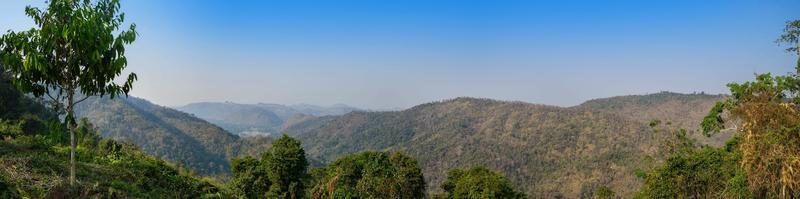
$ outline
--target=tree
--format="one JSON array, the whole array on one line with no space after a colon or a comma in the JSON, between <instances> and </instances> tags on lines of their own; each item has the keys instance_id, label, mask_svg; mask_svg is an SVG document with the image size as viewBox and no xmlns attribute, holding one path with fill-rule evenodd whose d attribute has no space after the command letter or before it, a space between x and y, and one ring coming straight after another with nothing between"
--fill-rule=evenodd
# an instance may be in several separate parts
<instances>
[{"instance_id":1,"label":"tree","mask_svg":"<svg viewBox=\"0 0 800 199\"><path fill-rule=\"evenodd\" d=\"M475 167L467 170L455 169L448 172L448 176L446 180L441 186L445 193L444 198L452 199L459 198L470 198L474 199L493 198L525 198L525 194L515 190L509 181L505 177L498 173L490 170L485 167Z\"/></svg>"},{"instance_id":2,"label":"tree","mask_svg":"<svg viewBox=\"0 0 800 199\"><path fill-rule=\"evenodd\" d=\"M795 52L798 56L798 60L796 68L798 74L800 71L800 20L793 20L795 21L790 21L786 23L784 30L784 34L782 34L776 42L780 44L785 44L791 46L785 50L788 52Z\"/></svg>"},{"instance_id":3,"label":"tree","mask_svg":"<svg viewBox=\"0 0 800 199\"><path fill-rule=\"evenodd\" d=\"M721 131L726 128L727 121L734 121L732 129L736 129L741 139L739 146L741 154L740 164L745 173L749 189L757 198L772 198L776 197L789 198L800 197L800 135L800 85L800 56L798 57L797 73L780 76L774 76L768 73L757 75L755 81L728 84L732 95L730 99L719 103L711 110L702 123L704 131L708 134ZM798 40L800 33L800 20L787 22L784 34L777 41L791 45L787 50L791 52L796 51L800 55Z\"/></svg>"},{"instance_id":4,"label":"tree","mask_svg":"<svg viewBox=\"0 0 800 199\"><path fill-rule=\"evenodd\" d=\"M425 181L421 170L416 160L402 153L373 152L362 152L340 158L324 168L315 169L315 181L310 193L312 198L425 198Z\"/></svg>"},{"instance_id":5,"label":"tree","mask_svg":"<svg viewBox=\"0 0 800 199\"><path fill-rule=\"evenodd\" d=\"M644 180L644 184L636 194L634 198L752 198L745 182L743 172L738 163L740 155L738 151L739 137L735 137L728 141L724 148L716 148L705 146L698 146L694 140L688 138L685 130L669 131L656 129L655 133L666 132L672 132L673 137L664 141L668 152L662 163L641 176ZM595 192L596 199L605 197L598 197L598 193L603 193L599 190Z\"/></svg>"},{"instance_id":6,"label":"tree","mask_svg":"<svg viewBox=\"0 0 800 199\"><path fill-rule=\"evenodd\" d=\"M268 196L272 197L289 198L302 198L305 192L304 181L307 177L308 162L305 156L305 152L299 141L285 134L274 142L268 153L262 155L262 161L264 161L269 179L272 183L269 189Z\"/></svg>"},{"instance_id":7,"label":"tree","mask_svg":"<svg viewBox=\"0 0 800 199\"><path fill-rule=\"evenodd\" d=\"M31 93L37 97L47 96L53 108L57 110L64 110L66 115L65 120L70 136L70 160L69 177L71 185L75 183L75 129L74 106L91 96L101 96L108 95L112 97L129 92L137 76L133 73L129 74L126 81L120 85L113 80L121 74L127 65L125 54L125 46L133 42L136 38L135 24L131 24L127 30L120 30L124 20L124 13L119 12L120 5L119 0L99 0L94 3L89 0L50 0L47 9L43 10L28 6L25 11L27 15L33 19L37 27L27 31L17 32L10 31L0 38L1 53L0 62L12 75L15 86L22 91Z\"/></svg>"},{"instance_id":8,"label":"tree","mask_svg":"<svg viewBox=\"0 0 800 199\"><path fill-rule=\"evenodd\" d=\"M269 189L272 183L269 181L267 173L261 161L249 156L241 158L235 158L231 160L233 178L230 182L230 186L236 196L250 198L262 198Z\"/></svg>"},{"instance_id":9,"label":"tree","mask_svg":"<svg viewBox=\"0 0 800 199\"><path fill-rule=\"evenodd\" d=\"M235 158L231 160L233 174L234 179L231 180L230 186L238 196L249 198L303 198L305 191L305 182L308 178L308 163L305 157L305 153L299 141L284 134L282 137L274 141L271 148L267 151L261 154L261 161L248 156L241 158Z\"/></svg>"}]
</instances>

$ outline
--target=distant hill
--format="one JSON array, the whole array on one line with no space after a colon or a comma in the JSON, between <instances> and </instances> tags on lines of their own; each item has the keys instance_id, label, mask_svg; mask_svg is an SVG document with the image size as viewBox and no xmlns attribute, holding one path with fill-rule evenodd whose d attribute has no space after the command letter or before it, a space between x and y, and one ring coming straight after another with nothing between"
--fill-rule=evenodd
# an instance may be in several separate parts
<instances>
[{"instance_id":1,"label":"distant hill","mask_svg":"<svg viewBox=\"0 0 800 199\"><path fill-rule=\"evenodd\" d=\"M287 132L301 139L310 158L324 163L329 162L345 154L366 150L404 151L419 160L431 191L440 192L439 187L449 169L483 165L500 171L522 190L533 196L550 198L559 197L575 198L588 196L599 186L607 186L622 196L628 196L640 186L641 181L634 176L634 170L642 166L645 156L658 153L661 149L661 144L670 135L653 133L646 123L654 119L673 120L677 126L689 129L697 129L697 123L715 102L724 97L716 95L664 93L648 95L627 96L593 100L574 107L562 107L472 98L460 98L419 105L403 111L381 112L354 112L339 116L330 116L304 120L286 128ZM713 143L714 138L695 137L704 139L703 143Z\"/></svg>"},{"instance_id":2,"label":"distant hill","mask_svg":"<svg viewBox=\"0 0 800 199\"><path fill-rule=\"evenodd\" d=\"M243 155L254 155L269 147L270 138L260 136L252 138L244 139L228 132L219 127L186 113L162 106L155 105L145 100L133 97L110 99L93 97L79 104L75 113L80 117L86 117L97 127L103 137L129 141L149 153L177 163L189 168L202 175L228 175L230 170L229 158Z\"/></svg>"},{"instance_id":3,"label":"distant hill","mask_svg":"<svg viewBox=\"0 0 800 199\"><path fill-rule=\"evenodd\" d=\"M296 122L300 119L319 116L342 115L359 109L345 105L338 104L328 107L304 104L286 106L285 105L261 103L255 104L240 104L228 102L221 103L213 102L199 102L175 108L181 111L192 114L200 118L204 119L225 129L230 132L243 135L258 134L268 134L277 135L289 124Z\"/></svg>"}]
</instances>

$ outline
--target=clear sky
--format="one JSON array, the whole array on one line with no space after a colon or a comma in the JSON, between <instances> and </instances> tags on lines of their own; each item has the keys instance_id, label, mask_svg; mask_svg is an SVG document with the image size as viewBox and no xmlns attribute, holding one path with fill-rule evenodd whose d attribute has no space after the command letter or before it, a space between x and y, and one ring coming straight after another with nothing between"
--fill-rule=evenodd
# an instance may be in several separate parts
<instances>
[{"instance_id":1,"label":"clear sky","mask_svg":"<svg viewBox=\"0 0 800 199\"><path fill-rule=\"evenodd\" d=\"M141 37L128 49L129 69L140 76L131 94L164 105L173 106L202 101L230 101L244 103L268 102L288 104L305 103L325 105L341 103L372 109L408 107L421 103L462 96L482 97L566 106L575 105L589 99L621 95L654 93L660 91L726 93L725 83L752 79L754 73L769 72L783 74L791 71L794 58L774 42L787 20L800 19L800 1L673 0L647 1L633 0L579 1L361 0L206 1L122 0L127 21L136 23ZM32 21L23 15L24 5L41 5L43 1L12 0L0 2L0 31L31 28Z\"/></svg>"}]
</instances>

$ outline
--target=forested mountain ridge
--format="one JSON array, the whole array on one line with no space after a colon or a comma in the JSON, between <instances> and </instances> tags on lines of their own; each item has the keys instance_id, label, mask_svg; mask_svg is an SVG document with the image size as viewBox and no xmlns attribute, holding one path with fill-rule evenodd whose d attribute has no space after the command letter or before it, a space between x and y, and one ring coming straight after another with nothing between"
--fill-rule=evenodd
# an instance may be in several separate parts
<instances>
[{"instance_id":1,"label":"forested mountain ridge","mask_svg":"<svg viewBox=\"0 0 800 199\"><path fill-rule=\"evenodd\" d=\"M269 147L270 138L259 136L245 139L227 132L221 128L189 114L169 108L153 104L145 100L133 97L123 97L112 99L92 97L80 104L77 108L76 114L80 117L86 117L96 126L103 137L128 141L138 146L148 153L172 161L189 168L202 175L228 175L230 170L229 160L240 155L254 155Z\"/></svg>"},{"instance_id":2,"label":"forested mountain ridge","mask_svg":"<svg viewBox=\"0 0 800 199\"><path fill-rule=\"evenodd\" d=\"M648 123L654 120L659 120L672 123L674 126L688 130L695 131L699 130L702 119L708 112L709 108L713 106L717 102L728 98L730 96L722 95L709 95L704 93L696 94L685 94L669 92L660 92L652 94L620 96L590 100L579 105L569 108L578 109L587 109L608 112L635 121L642 123ZM720 146L732 135L732 131L711 137L705 137L700 133L690 134L689 136L704 144L715 146Z\"/></svg>"},{"instance_id":3,"label":"forested mountain ridge","mask_svg":"<svg viewBox=\"0 0 800 199\"><path fill-rule=\"evenodd\" d=\"M558 196L573 197L587 196L600 186L606 186L623 196L629 195L642 183L632 173L643 165L645 156L656 154L663 148L660 142L671 137L667 134L654 134L647 125L652 120L674 121L675 126L696 130L697 124L713 103L725 97L717 95L666 93L625 96L591 100L577 106L563 107L465 97L419 105L403 111L370 112L358 111L339 116L326 116L296 115L287 119L281 128L284 132L301 140L313 166L321 166L347 154L368 150L402 151L419 160L431 192L440 192L439 187L448 170L483 165L499 171L519 188L532 196L554 197ZM190 114L152 104L144 100L133 98L111 100L94 98L82 103L78 113L89 118L105 136L133 142L148 152L186 166L204 175L228 174L228 158L246 154L253 155L267 148L270 139L261 137L241 138ZM698 134L690 134L706 143L716 143L715 139L708 139Z\"/></svg>"},{"instance_id":4,"label":"forested mountain ridge","mask_svg":"<svg viewBox=\"0 0 800 199\"><path fill-rule=\"evenodd\" d=\"M325 116L334 115L340 115L359 110L359 109L345 105L335 105L326 107L306 104L290 105L271 104L267 103L249 104L241 104L229 102L220 103L216 102L200 102L174 108L206 120L223 128L232 133L248 135L255 134L267 134L278 135L285 127L290 125L300 119L307 117Z\"/></svg>"},{"instance_id":5,"label":"forested mountain ridge","mask_svg":"<svg viewBox=\"0 0 800 199\"><path fill-rule=\"evenodd\" d=\"M593 100L574 107L562 107L472 98L459 98L419 105L403 111L381 112L353 112L342 116L324 117L305 121L286 129L287 133L294 135L301 140L310 158L324 162L329 162L344 154L367 150L379 150L402 151L418 159L425 175L430 191L438 192L446 170L481 165L500 171L522 190L532 196L551 197L563 196L570 198L587 196L600 186L607 186L623 196L629 196L642 182L633 175L634 171L643 165L644 156L659 152L662 140L668 139L670 135L653 133L648 126L649 120L656 119L666 120L687 117L687 121L699 121L714 103L725 96L696 94L659 93L650 95L632 96ZM695 124L677 121L676 125L689 129L696 129Z\"/></svg>"}]
</instances>

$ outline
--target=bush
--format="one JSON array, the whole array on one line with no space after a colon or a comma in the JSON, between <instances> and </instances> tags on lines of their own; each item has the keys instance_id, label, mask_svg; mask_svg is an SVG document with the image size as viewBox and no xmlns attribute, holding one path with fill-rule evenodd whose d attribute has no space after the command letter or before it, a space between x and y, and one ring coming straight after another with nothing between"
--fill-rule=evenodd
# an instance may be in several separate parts
<instances>
[{"instance_id":1,"label":"bush","mask_svg":"<svg viewBox=\"0 0 800 199\"><path fill-rule=\"evenodd\" d=\"M416 160L403 154L399 153L389 154L385 152L364 152L340 158L325 168L315 169L312 173L316 178L311 191L311 198L425 198L425 183L423 175Z\"/></svg>"},{"instance_id":2,"label":"bush","mask_svg":"<svg viewBox=\"0 0 800 199\"><path fill-rule=\"evenodd\" d=\"M484 167L477 167L467 170L457 169L451 170L448 174L446 181L441 185L445 192L444 198L453 199L472 198L476 199L489 198L525 198L524 194L515 190L508 180L497 172L491 171Z\"/></svg>"}]
</instances>

